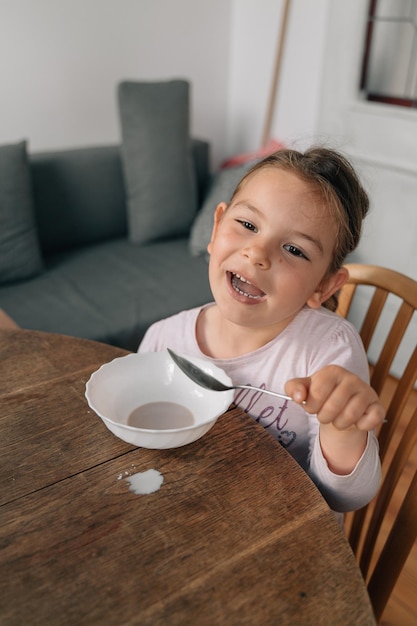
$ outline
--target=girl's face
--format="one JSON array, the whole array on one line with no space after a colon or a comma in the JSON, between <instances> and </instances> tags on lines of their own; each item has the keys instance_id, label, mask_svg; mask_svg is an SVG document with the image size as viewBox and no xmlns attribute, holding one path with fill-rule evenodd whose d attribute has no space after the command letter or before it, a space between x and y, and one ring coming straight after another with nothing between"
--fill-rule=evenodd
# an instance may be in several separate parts
<instances>
[{"instance_id":1,"label":"girl's face","mask_svg":"<svg viewBox=\"0 0 417 626\"><path fill-rule=\"evenodd\" d=\"M210 254L209 276L212 292L223 318L240 325L252 328L263 328L270 327L272 336L283 330L306 304L313 308L317 308L343 285L348 274L343 268L335 274L325 278L331 260L336 238L336 222L312 188L295 174L278 168L269 167L257 172L247 179L229 206L224 203L218 204L211 240L207 248Z\"/></svg>"}]
</instances>

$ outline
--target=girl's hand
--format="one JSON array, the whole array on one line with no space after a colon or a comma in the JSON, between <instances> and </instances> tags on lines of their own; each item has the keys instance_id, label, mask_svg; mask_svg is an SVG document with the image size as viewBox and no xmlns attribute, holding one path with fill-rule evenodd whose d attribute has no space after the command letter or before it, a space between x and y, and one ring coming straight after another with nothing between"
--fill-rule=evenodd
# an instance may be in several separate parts
<instances>
[{"instance_id":1,"label":"girl's hand","mask_svg":"<svg viewBox=\"0 0 417 626\"><path fill-rule=\"evenodd\" d=\"M333 473L343 475L350 474L353 470L364 452L367 442L367 432L379 426L385 417L385 411L375 391L366 383L356 375L339 366L331 365L323 368L308 378L292 379L285 386L286 393L292 397L295 402L302 404L308 413L316 414L320 424L320 432L319 436L321 449L329 468Z\"/></svg>"},{"instance_id":2,"label":"girl's hand","mask_svg":"<svg viewBox=\"0 0 417 626\"><path fill-rule=\"evenodd\" d=\"M375 391L358 376L337 365L330 365L323 368L308 378L291 379L285 386L285 391L299 404L304 403L304 408L308 413L317 414L318 420L323 424L332 424L337 430L345 430L356 428L362 431L369 431L379 426L385 418L385 411Z\"/></svg>"}]
</instances>

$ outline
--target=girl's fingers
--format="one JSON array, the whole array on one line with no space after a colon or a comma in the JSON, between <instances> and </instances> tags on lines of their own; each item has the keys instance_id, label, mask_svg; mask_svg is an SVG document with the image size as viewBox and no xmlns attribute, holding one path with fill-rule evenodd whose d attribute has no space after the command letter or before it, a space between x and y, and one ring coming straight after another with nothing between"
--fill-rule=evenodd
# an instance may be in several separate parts
<instances>
[{"instance_id":1,"label":"girl's fingers","mask_svg":"<svg viewBox=\"0 0 417 626\"><path fill-rule=\"evenodd\" d=\"M332 423L337 429L344 430L355 427L361 430L371 430L380 425L384 418L385 412L375 391L366 383L354 374L338 366L328 366L308 378L293 379L286 384L285 389L295 402L303 403L306 411L312 414L316 414L320 422L324 424Z\"/></svg>"},{"instance_id":2,"label":"girl's fingers","mask_svg":"<svg viewBox=\"0 0 417 626\"><path fill-rule=\"evenodd\" d=\"M307 399L311 382L311 377L305 378L298 378L292 379L286 383L285 388L286 395L290 395L294 402L301 404Z\"/></svg>"}]
</instances>

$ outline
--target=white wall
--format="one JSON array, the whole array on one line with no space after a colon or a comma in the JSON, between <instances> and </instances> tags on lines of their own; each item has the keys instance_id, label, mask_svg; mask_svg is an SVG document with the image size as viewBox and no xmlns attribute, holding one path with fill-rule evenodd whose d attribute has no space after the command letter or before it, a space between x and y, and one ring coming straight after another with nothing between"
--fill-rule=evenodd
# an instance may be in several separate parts
<instances>
[{"instance_id":1,"label":"white wall","mask_svg":"<svg viewBox=\"0 0 417 626\"><path fill-rule=\"evenodd\" d=\"M322 78L324 58L326 47L327 25L329 3L335 0L291 0L288 28L288 32L285 45L282 72L277 94L272 135L299 149L305 148L313 143L322 141L318 129L318 121L320 109Z\"/></svg>"},{"instance_id":2,"label":"white wall","mask_svg":"<svg viewBox=\"0 0 417 626\"><path fill-rule=\"evenodd\" d=\"M277 53L285 2L281 0L233 0L230 77L227 125L227 150L229 155L259 148L261 143L272 83L275 57ZM291 0L284 44L284 48L277 89L275 93L275 106L270 136L301 149L321 139L317 134L323 62L325 52L328 6L329 0Z\"/></svg>"},{"instance_id":3,"label":"white wall","mask_svg":"<svg viewBox=\"0 0 417 626\"><path fill-rule=\"evenodd\" d=\"M120 137L116 105L116 85L121 79L160 80L179 77L189 79L192 85L192 132L213 142L215 155L224 154L229 74L229 49L231 9L230 1L221 0L90 0L0 0L0 143L27 138L32 151L116 142Z\"/></svg>"},{"instance_id":4,"label":"white wall","mask_svg":"<svg viewBox=\"0 0 417 626\"><path fill-rule=\"evenodd\" d=\"M284 0L116 0L0 0L0 144L26 138L32 151L118 142L120 137L116 103L116 85L122 79L145 80L161 80L177 77L188 78L192 86L192 114L191 127L193 134L211 140L214 167L226 156L259 148L261 141ZM323 41L322 33L328 0L292 0L283 69L272 135L287 141L309 139L314 133L317 115Z\"/></svg>"},{"instance_id":5,"label":"white wall","mask_svg":"<svg viewBox=\"0 0 417 626\"><path fill-rule=\"evenodd\" d=\"M284 0L232 0L232 27L230 41L230 72L227 117L227 142L226 146L227 156L259 148L261 144L264 123L270 91L277 40Z\"/></svg>"}]
</instances>

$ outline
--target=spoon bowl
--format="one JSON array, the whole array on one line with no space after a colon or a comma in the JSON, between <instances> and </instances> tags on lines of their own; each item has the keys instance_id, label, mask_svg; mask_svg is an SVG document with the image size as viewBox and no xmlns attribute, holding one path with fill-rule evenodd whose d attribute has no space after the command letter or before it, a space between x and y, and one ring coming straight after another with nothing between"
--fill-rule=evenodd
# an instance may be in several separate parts
<instances>
[{"instance_id":1,"label":"spoon bowl","mask_svg":"<svg viewBox=\"0 0 417 626\"><path fill-rule=\"evenodd\" d=\"M249 385L238 384L234 385L226 385L214 377L207 373L190 361L182 356L180 356L170 349L167 348L168 353L179 368L193 381L204 388L215 391L229 391L235 389L245 389L258 391L263 393L281 398L287 400L293 400L290 396L273 391Z\"/></svg>"}]
</instances>

